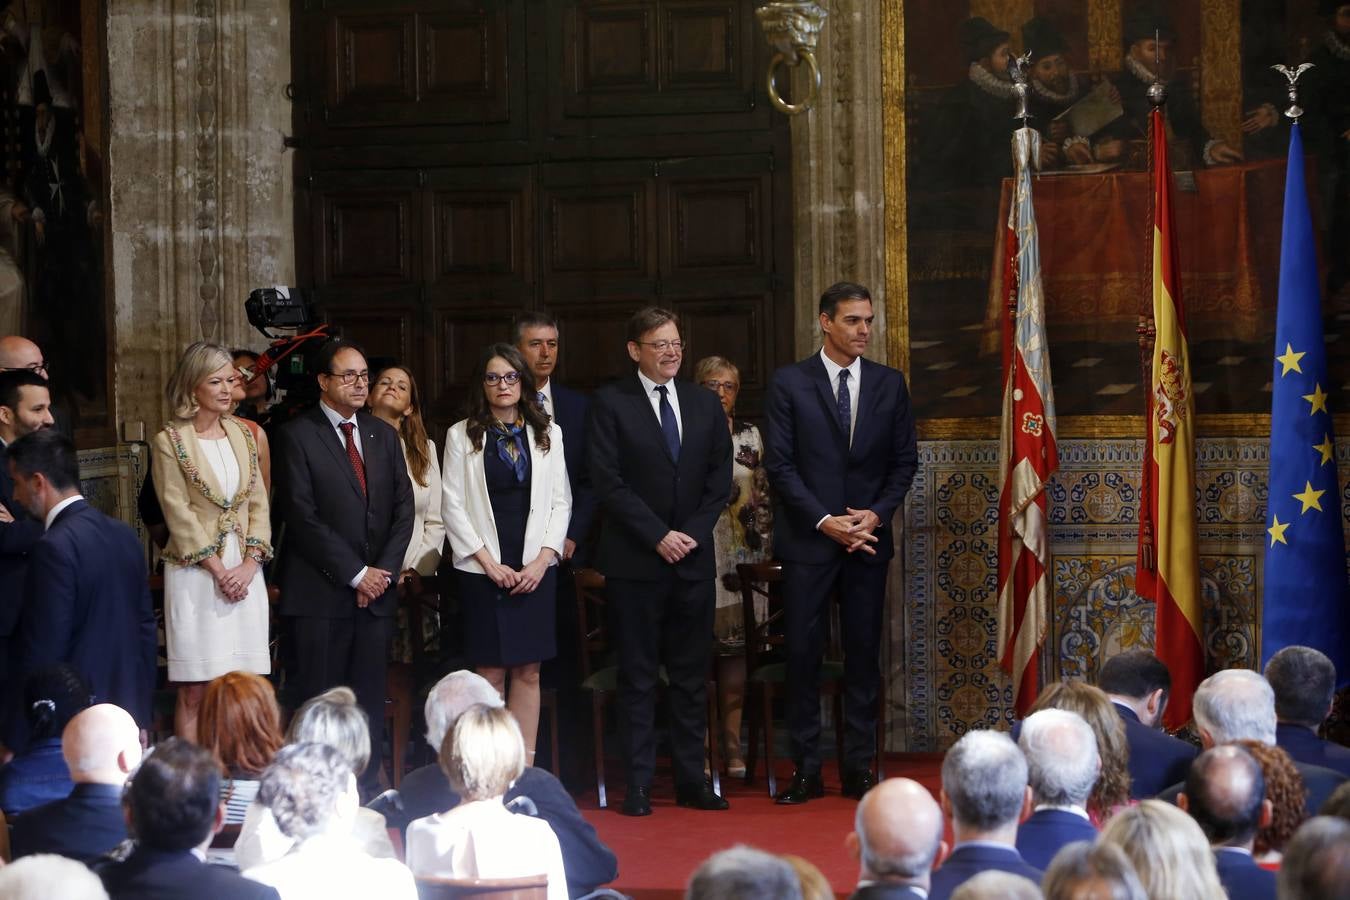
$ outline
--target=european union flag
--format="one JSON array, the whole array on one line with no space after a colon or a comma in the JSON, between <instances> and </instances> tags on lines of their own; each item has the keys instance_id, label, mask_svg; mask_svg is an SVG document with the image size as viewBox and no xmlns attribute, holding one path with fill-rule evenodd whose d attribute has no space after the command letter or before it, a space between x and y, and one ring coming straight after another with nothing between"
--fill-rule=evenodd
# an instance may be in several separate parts
<instances>
[{"instance_id":1,"label":"european union flag","mask_svg":"<svg viewBox=\"0 0 1350 900\"><path fill-rule=\"evenodd\" d=\"M1333 659L1342 685L1350 680L1350 593L1347 589L1346 557L1329 392L1335 387L1329 382L1322 325L1318 268L1305 180L1304 152L1298 123L1291 130L1286 186L1274 364L1263 606L1262 663L1285 646L1298 644L1317 648Z\"/></svg>"}]
</instances>

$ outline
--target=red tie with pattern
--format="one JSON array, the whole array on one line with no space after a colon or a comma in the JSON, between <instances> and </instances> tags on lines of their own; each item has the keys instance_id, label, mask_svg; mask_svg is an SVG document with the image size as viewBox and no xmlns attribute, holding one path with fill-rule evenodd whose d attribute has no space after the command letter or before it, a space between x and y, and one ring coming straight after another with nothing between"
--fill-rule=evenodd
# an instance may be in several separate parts
<instances>
[{"instance_id":1,"label":"red tie with pattern","mask_svg":"<svg viewBox=\"0 0 1350 900\"><path fill-rule=\"evenodd\" d=\"M361 487L364 496L367 492L366 476L363 460L355 444L353 436L355 425L350 422L343 422L338 425L344 434L346 451L352 468Z\"/></svg>"}]
</instances>

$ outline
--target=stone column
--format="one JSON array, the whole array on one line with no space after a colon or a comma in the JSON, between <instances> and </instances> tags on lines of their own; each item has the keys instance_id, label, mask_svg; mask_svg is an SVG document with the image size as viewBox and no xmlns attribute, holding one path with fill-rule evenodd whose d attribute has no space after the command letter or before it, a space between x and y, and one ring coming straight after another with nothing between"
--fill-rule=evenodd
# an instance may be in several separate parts
<instances>
[{"instance_id":1,"label":"stone column","mask_svg":"<svg viewBox=\"0 0 1350 900\"><path fill-rule=\"evenodd\" d=\"M291 79L289 3L285 0L109 0L107 26L110 203L109 220L114 237L111 258L114 323L112 345L116 366L112 400L117 425L143 423L147 437L159 429L167 416L161 391L183 346L203 338L232 346L264 343L247 324L242 303L253 286L294 283L292 161L283 148L283 135L290 132L291 108L283 92Z\"/></svg>"}]
</instances>

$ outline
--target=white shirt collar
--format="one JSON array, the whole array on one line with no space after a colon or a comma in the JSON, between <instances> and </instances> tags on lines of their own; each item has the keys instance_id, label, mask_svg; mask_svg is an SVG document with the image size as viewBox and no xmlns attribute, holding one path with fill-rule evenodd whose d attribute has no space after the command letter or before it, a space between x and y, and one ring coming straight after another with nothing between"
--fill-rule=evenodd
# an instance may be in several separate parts
<instances>
[{"instance_id":1,"label":"white shirt collar","mask_svg":"<svg viewBox=\"0 0 1350 900\"><path fill-rule=\"evenodd\" d=\"M846 367L841 367L830 358L822 347L819 355L825 366L831 384L837 383L838 373L845 368L850 372L850 380L857 385L861 367L861 357L857 357Z\"/></svg>"},{"instance_id":2,"label":"white shirt collar","mask_svg":"<svg viewBox=\"0 0 1350 900\"><path fill-rule=\"evenodd\" d=\"M1250 857L1254 856L1252 852L1249 848L1234 846L1217 846L1212 848L1215 853L1222 852L1236 853Z\"/></svg>"},{"instance_id":3,"label":"white shirt collar","mask_svg":"<svg viewBox=\"0 0 1350 900\"><path fill-rule=\"evenodd\" d=\"M1071 804L1067 805L1050 804L1039 804L1035 806L1034 812L1039 812L1045 810L1054 810L1068 812L1079 816L1085 820L1090 821L1089 815L1086 809L1081 806Z\"/></svg>"},{"instance_id":4,"label":"white shirt collar","mask_svg":"<svg viewBox=\"0 0 1350 900\"><path fill-rule=\"evenodd\" d=\"M651 396L659 384L649 378L639 369L638 376L646 394ZM669 388L667 395L672 396L676 393L673 383L673 379L671 379L662 383Z\"/></svg>"},{"instance_id":5,"label":"white shirt collar","mask_svg":"<svg viewBox=\"0 0 1350 900\"><path fill-rule=\"evenodd\" d=\"M349 418L344 418L336 411L331 408L320 398L319 407L333 428L336 429L343 423L348 423L357 424L357 417L355 413Z\"/></svg>"},{"instance_id":6,"label":"white shirt collar","mask_svg":"<svg viewBox=\"0 0 1350 900\"><path fill-rule=\"evenodd\" d=\"M551 377L542 387L538 388L538 393L544 395L546 409L551 409L553 405L552 382Z\"/></svg>"},{"instance_id":7,"label":"white shirt collar","mask_svg":"<svg viewBox=\"0 0 1350 900\"><path fill-rule=\"evenodd\" d=\"M45 529L49 530L57 516L66 508L76 502L85 499L82 495L78 493L61 501L51 508L47 514L45 521Z\"/></svg>"}]
</instances>

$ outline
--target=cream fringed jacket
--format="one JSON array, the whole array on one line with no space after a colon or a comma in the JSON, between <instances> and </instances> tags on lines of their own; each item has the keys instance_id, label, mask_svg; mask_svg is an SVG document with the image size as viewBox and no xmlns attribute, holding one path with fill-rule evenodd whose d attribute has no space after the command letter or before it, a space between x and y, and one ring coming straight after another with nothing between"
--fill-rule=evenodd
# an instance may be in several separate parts
<instances>
[{"instance_id":1,"label":"cream fringed jacket","mask_svg":"<svg viewBox=\"0 0 1350 900\"><path fill-rule=\"evenodd\" d=\"M271 557L269 504L259 468L257 445L249 429L238 420L227 416L220 420L241 472L239 489L232 497L226 497L210 465L202 456L202 448L190 421L174 421L155 436L152 445L152 468L155 487L169 531L169 541L162 554L167 563L188 567L222 551L229 533L238 534L244 552L262 562Z\"/></svg>"}]
</instances>

